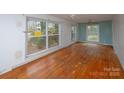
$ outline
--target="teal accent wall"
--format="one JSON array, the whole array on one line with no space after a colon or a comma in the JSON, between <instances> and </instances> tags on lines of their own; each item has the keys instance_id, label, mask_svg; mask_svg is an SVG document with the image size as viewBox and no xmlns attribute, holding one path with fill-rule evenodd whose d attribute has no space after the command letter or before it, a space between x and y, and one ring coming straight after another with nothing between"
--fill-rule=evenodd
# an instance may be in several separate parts
<instances>
[{"instance_id":1,"label":"teal accent wall","mask_svg":"<svg viewBox=\"0 0 124 93\"><path fill-rule=\"evenodd\" d=\"M86 24L82 23L79 23L78 26L78 38L79 36L78 40L81 41L86 41Z\"/></svg>"},{"instance_id":2,"label":"teal accent wall","mask_svg":"<svg viewBox=\"0 0 124 93\"><path fill-rule=\"evenodd\" d=\"M99 31L100 37L100 39L99 43L110 44L112 44L112 21L104 21L102 22L96 22L93 24L99 24L99 30L100 32ZM79 39L78 37L79 41L86 41L86 27L87 23L79 23L78 26L78 33Z\"/></svg>"},{"instance_id":3,"label":"teal accent wall","mask_svg":"<svg viewBox=\"0 0 124 93\"><path fill-rule=\"evenodd\" d=\"M105 22L101 22L99 23L100 31L100 43L112 44L112 21L107 21Z\"/></svg>"}]
</instances>

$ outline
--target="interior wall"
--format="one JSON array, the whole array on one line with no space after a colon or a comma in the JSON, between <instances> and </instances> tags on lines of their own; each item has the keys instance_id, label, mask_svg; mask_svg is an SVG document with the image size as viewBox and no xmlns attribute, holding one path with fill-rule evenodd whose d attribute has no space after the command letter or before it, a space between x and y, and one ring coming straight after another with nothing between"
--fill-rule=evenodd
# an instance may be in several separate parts
<instances>
[{"instance_id":1,"label":"interior wall","mask_svg":"<svg viewBox=\"0 0 124 93\"><path fill-rule=\"evenodd\" d=\"M103 21L105 22L101 22L99 23L100 27L100 43L103 43L112 45L112 21Z\"/></svg>"},{"instance_id":2,"label":"interior wall","mask_svg":"<svg viewBox=\"0 0 124 93\"><path fill-rule=\"evenodd\" d=\"M112 45L112 21L105 21L101 22L94 22L94 24L99 24L99 29L100 27L99 31L100 29L100 39L99 43ZM79 23L78 25L78 29L79 39L77 40L82 41L87 41L86 38L87 34L86 36L86 27L87 23Z\"/></svg>"},{"instance_id":3,"label":"interior wall","mask_svg":"<svg viewBox=\"0 0 124 93\"><path fill-rule=\"evenodd\" d=\"M78 40L81 41L86 41L86 24L84 23L79 23L78 26L78 37L79 35Z\"/></svg>"},{"instance_id":4,"label":"interior wall","mask_svg":"<svg viewBox=\"0 0 124 93\"><path fill-rule=\"evenodd\" d=\"M6 14L8 15L0 15L0 34L1 32L0 37L0 56L1 54L0 61L0 74L9 70L11 70L11 69L26 63L43 56L55 51L59 49L67 46L71 44L71 23L68 21L58 18L48 15L24 15L18 14L14 15L10 15ZM33 55L26 59L25 56L25 39L25 35L24 31L26 30L26 16L34 17L44 19L55 21L59 22L61 25L61 46L52 48L43 53L40 53L36 55Z\"/></svg>"},{"instance_id":5,"label":"interior wall","mask_svg":"<svg viewBox=\"0 0 124 93\"><path fill-rule=\"evenodd\" d=\"M25 32L25 17L21 15L2 15L1 13L0 18L0 30L1 28L0 33L1 33L0 36L0 44L1 42L0 47L0 73L4 72L2 71L10 70L13 65L24 61L25 55L24 57L25 51L25 45L24 47L25 43L25 36L23 32L24 30Z\"/></svg>"},{"instance_id":6,"label":"interior wall","mask_svg":"<svg viewBox=\"0 0 124 93\"><path fill-rule=\"evenodd\" d=\"M124 15L122 14L118 15L115 15L113 19L113 43L114 49L116 52L118 56L123 67L124 69Z\"/></svg>"}]
</instances>

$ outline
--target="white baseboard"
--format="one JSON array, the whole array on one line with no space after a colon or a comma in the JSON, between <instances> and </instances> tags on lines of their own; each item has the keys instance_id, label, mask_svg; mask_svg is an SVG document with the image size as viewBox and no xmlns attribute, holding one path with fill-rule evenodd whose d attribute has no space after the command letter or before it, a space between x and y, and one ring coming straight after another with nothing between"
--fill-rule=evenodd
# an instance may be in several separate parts
<instances>
[{"instance_id":1,"label":"white baseboard","mask_svg":"<svg viewBox=\"0 0 124 93\"><path fill-rule=\"evenodd\" d=\"M123 58L119 58L121 65L124 71L124 59Z\"/></svg>"},{"instance_id":2,"label":"white baseboard","mask_svg":"<svg viewBox=\"0 0 124 93\"><path fill-rule=\"evenodd\" d=\"M103 45L114 46L111 44L102 43L98 42L94 42L82 41L77 41L79 42L88 43L99 44Z\"/></svg>"},{"instance_id":3,"label":"white baseboard","mask_svg":"<svg viewBox=\"0 0 124 93\"><path fill-rule=\"evenodd\" d=\"M120 50L119 46L114 46L114 49L115 53L117 56L123 69L124 71L124 60L123 56L120 55L121 50Z\"/></svg>"},{"instance_id":4,"label":"white baseboard","mask_svg":"<svg viewBox=\"0 0 124 93\"><path fill-rule=\"evenodd\" d=\"M0 73L0 75L1 75L8 72L12 70L12 68L9 68Z\"/></svg>"},{"instance_id":5,"label":"white baseboard","mask_svg":"<svg viewBox=\"0 0 124 93\"><path fill-rule=\"evenodd\" d=\"M122 64L123 72L124 70L124 64Z\"/></svg>"}]
</instances>

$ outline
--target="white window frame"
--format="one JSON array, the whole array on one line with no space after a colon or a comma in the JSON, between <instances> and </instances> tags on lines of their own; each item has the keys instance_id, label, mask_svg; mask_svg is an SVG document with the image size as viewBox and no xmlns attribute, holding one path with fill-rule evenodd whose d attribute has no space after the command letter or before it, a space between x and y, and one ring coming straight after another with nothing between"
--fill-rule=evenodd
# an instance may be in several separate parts
<instances>
[{"instance_id":1,"label":"white window frame","mask_svg":"<svg viewBox=\"0 0 124 93\"><path fill-rule=\"evenodd\" d=\"M47 46L49 48L47 49L52 48L53 48L57 47L61 45L61 25L57 22L48 20L47 23L47 40L49 36L58 36L59 38L59 44L56 46L51 47ZM48 25L49 23L58 24L59 27L58 28L59 32L58 30L58 34L56 34L48 35ZM48 43L48 45L49 45L49 44Z\"/></svg>"},{"instance_id":2,"label":"white window frame","mask_svg":"<svg viewBox=\"0 0 124 93\"><path fill-rule=\"evenodd\" d=\"M25 55L26 54L25 57L26 58L30 57L31 56L35 55L48 51L49 49L59 47L61 44L61 24L57 22L53 21L51 21L39 18L31 17L26 17L26 29L25 34L26 32L25 37L25 53L26 51ZM34 20L42 20L46 22L46 30L45 34L46 35L41 36L44 37L45 36L46 38L46 48L43 50L30 54L26 53L28 52L27 50L28 48L27 44L28 46L28 40L27 42L28 38L28 33L27 35L28 28L27 21L28 23L28 18L32 18ZM59 34L55 34L59 36L59 45L52 47L49 48L48 45L48 37L52 35L48 35L48 24L49 22L52 23L58 24L59 28Z\"/></svg>"}]
</instances>

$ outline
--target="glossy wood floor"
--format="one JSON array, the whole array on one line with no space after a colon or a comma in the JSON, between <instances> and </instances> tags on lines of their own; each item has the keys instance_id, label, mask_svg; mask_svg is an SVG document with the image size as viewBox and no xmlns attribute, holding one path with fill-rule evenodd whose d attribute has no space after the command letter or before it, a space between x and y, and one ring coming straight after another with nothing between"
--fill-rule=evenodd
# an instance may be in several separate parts
<instances>
[{"instance_id":1,"label":"glossy wood floor","mask_svg":"<svg viewBox=\"0 0 124 93\"><path fill-rule=\"evenodd\" d=\"M0 78L4 78L21 79L38 79L43 78L48 79L46 78L53 79L71 79L94 78L101 78L99 79L106 78L124 78L124 73L121 66L119 61L111 46L98 45L94 44L82 43L76 43L76 44L60 50L56 52L44 57L27 64L17 68L5 74L0 76Z\"/></svg>"}]
</instances>

